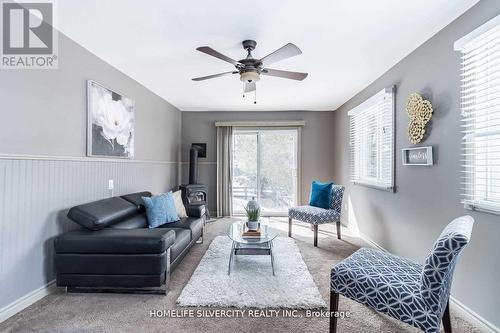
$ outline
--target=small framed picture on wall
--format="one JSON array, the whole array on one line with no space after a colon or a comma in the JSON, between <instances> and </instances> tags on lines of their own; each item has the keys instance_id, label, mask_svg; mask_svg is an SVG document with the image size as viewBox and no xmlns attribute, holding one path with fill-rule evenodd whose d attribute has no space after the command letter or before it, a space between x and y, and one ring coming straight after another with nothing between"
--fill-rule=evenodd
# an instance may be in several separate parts
<instances>
[{"instance_id":1,"label":"small framed picture on wall","mask_svg":"<svg viewBox=\"0 0 500 333\"><path fill-rule=\"evenodd\" d=\"M402 164L409 166L433 166L433 150L431 145L426 147L406 148L402 149Z\"/></svg>"}]
</instances>

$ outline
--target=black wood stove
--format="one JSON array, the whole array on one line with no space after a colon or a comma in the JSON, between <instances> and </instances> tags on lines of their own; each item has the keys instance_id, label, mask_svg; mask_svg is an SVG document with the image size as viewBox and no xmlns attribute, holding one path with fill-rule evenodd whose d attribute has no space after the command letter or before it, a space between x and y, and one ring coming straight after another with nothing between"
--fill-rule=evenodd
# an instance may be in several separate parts
<instances>
[{"instance_id":1,"label":"black wood stove","mask_svg":"<svg viewBox=\"0 0 500 333\"><path fill-rule=\"evenodd\" d=\"M202 184L198 184L198 159L199 155L205 156L206 152L204 148L200 145L192 144L190 151L189 174L189 184L180 185L180 187L184 204L197 205L204 205L207 213L207 218L210 219L209 211L207 205L208 186Z\"/></svg>"}]
</instances>

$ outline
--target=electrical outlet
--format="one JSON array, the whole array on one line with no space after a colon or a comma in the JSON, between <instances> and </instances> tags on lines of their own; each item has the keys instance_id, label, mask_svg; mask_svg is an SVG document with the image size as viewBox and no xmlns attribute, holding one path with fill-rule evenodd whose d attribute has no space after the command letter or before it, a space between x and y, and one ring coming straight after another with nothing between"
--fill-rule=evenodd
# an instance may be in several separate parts
<instances>
[{"instance_id":1,"label":"electrical outlet","mask_svg":"<svg viewBox=\"0 0 500 333\"><path fill-rule=\"evenodd\" d=\"M113 190L114 188L114 183L113 179L109 179L108 184L108 190Z\"/></svg>"}]
</instances>

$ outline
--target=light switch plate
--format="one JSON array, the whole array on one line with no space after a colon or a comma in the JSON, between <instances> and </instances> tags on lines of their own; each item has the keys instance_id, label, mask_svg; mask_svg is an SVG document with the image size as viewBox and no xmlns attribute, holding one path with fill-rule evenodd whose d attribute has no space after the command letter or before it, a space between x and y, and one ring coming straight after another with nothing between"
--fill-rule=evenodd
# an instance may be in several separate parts
<instances>
[{"instance_id":1,"label":"light switch plate","mask_svg":"<svg viewBox=\"0 0 500 333\"><path fill-rule=\"evenodd\" d=\"M109 190L113 190L114 188L114 183L113 179L110 179L108 182L108 188Z\"/></svg>"}]
</instances>

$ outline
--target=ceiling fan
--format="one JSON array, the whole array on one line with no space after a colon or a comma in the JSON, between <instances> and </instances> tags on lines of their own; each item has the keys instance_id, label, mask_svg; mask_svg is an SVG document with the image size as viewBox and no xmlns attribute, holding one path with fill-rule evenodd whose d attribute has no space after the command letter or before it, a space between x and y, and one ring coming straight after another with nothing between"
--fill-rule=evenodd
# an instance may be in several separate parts
<instances>
[{"instance_id":1,"label":"ceiling fan","mask_svg":"<svg viewBox=\"0 0 500 333\"><path fill-rule=\"evenodd\" d=\"M266 67L273 63L298 55L302 53L300 49L296 45L289 43L266 56L260 59L254 59L251 53L255 48L257 44L255 40L246 40L242 42L243 47L247 52L246 58L237 61L226 56L207 46L198 47L197 50L230 63L235 66L236 70L201 77L193 78L192 81L200 81L239 73L241 82L244 82L244 94L249 92L256 91L256 82L260 80L260 74L301 81L307 77L308 73L293 72L280 70L270 69Z\"/></svg>"}]
</instances>

